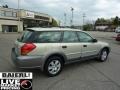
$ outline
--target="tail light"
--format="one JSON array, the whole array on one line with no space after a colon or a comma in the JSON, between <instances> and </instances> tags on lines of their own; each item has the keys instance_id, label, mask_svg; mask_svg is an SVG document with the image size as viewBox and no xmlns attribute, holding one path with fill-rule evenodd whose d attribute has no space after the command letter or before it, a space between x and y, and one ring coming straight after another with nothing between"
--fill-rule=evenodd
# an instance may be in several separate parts
<instances>
[{"instance_id":1,"label":"tail light","mask_svg":"<svg viewBox=\"0 0 120 90\"><path fill-rule=\"evenodd\" d=\"M30 52L36 48L36 46L32 43L28 43L24 44L21 48L21 55L26 55Z\"/></svg>"}]
</instances>

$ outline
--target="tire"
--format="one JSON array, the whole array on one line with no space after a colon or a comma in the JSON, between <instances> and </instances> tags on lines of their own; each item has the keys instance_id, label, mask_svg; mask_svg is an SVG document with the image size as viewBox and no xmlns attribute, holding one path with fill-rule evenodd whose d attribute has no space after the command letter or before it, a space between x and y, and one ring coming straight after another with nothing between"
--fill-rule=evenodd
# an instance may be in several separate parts
<instances>
[{"instance_id":1,"label":"tire","mask_svg":"<svg viewBox=\"0 0 120 90\"><path fill-rule=\"evenodd\" d=\"M103 49L100 54L100 55L98 59L99 61L104 62L107 60L108 56L109 53L107 49Z\"/></svg>"},{"instance_id":2,"label":"tire","mask_svg":"<svg viewBox=\"0 0 120 90\"><path fill-rule=\"evenodd\" d=\"M47 62L46 62L44 67L44 71L46 75L52 77L57 75L62 71L63 67L63 62L61 58L57 56L53 56L49 58L48 58Z\"/></svg>"}]
</instances>

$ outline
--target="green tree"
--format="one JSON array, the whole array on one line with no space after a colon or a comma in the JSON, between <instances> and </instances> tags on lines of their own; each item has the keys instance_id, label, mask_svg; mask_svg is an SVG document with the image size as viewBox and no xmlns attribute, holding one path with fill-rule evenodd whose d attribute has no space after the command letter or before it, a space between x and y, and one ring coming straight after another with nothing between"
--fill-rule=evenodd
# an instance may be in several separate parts
<instances>
[{"instance_id":1,"label":"green tree","mask_svg":"<svg viewBox=\"0 0 120 90\"><path fill-rule=\"evenodd\" d=\"M59 26L57 21L56 21L53 17L51 26L54 27L58 27Z\"/></svg>"},{"instance_id":2,"label":"green tree","mask_svg":"<svg viewBox=\"0 0 120 90\"><path fill-rule=\"evenodd\" d=\"M120 25L119 17L117 16L116 16L113 21L113 23L116 27Z\"/></svg>"},{"instance_id":3,"label":"green tree","mask_svg":"<svg viewBox=\"0 0 120 90\"><path fill-rule=\"evenodd\" d=\"M83 30L85 31L89 31L94 29L94 25L92 24L87 24L83 26Z\"/></svg>"},{"instance_id":4,"label":"green tree","mask_svg":"<svg viewBox=\"0 0 120 90\"><path fill-rule=\"evenodd\" d=\"M111 20L110 19L98 18L95 23L98 24L111 23Z\"/></svg>"}]
</instances>

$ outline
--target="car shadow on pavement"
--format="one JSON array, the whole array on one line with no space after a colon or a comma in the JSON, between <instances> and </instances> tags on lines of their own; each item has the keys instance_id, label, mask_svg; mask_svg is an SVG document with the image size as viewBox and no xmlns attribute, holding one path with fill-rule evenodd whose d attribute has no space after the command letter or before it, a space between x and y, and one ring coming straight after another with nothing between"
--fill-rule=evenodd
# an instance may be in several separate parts
<instances>
[{"instance_id":1,"label":"car shadow on pavement","mask_svg":"<svg viewBox=\"0 0 120 90\"><path fill-rule=\"evenodd\" d=\"M113 44L120 45L120 41L117 41Z\"/></svg>"}]
</instances>

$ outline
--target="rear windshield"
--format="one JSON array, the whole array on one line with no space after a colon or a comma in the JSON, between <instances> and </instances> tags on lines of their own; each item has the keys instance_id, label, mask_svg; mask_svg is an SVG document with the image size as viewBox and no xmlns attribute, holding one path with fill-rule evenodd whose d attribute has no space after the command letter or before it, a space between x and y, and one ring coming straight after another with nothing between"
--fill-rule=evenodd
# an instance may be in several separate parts
<instances>
[{"instance_id":1,"label":"rear windshield","mask_svg":"<svg viewBox=\"0 0 120 90\"><path fill-rule=\"evenodd\" d=\"M19 42L28 43L52 43L59 42L61 37L61 32L57 31L36 31L28 30L24 32L22 36L18 39Z\"/></svg>"}]
</instances>

